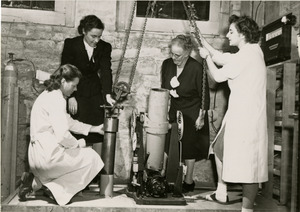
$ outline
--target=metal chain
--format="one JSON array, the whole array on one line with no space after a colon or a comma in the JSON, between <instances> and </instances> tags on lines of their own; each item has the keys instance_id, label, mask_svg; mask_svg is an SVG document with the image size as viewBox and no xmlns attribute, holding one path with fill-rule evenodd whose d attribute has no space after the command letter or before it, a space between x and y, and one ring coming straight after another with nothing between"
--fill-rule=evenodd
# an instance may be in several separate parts
<instances>
[{"instance_id":1,"label":"metal chain","mask_svg":"<svg viewBox=\"0 0 300 212\"><path fill-rule=\"evenodd\" d=\"M113 87L114 86L115 86L117 82L118 82L122 67L125 56L128 43L129 37L133 22L135 9L136 7L137 2L138 1L134 0L133 7L132 7L130 19L128 28L125 30L126 32L124 40L124 43L122 48L123 50L117 70L114 83Z\"/></svg>"},{"instance_id":2,"label":"metal chain","mask_svg":"<svg viewBox=\"0 0 300 212\"><path fill-rule=\"evenodd\" d=\"M137 46L137 55L136 55L132 70L130 74L129 87L131 88L133 81L137 65L139 56L141 49L142 44L145 32L148 18L150 9L151 7L151 16L149 17L152 17L154 12L156 1L156 0L153 1L149 0L147 9L144 23L141 36Z\"/></svg>"},{"instance_id":3,"label":"metal chain","mask_svg":"<svg viewBox=\"0 0 300 212\"><path fill-rule=\"evenodd\" d=\"M182 1L184 8L185 11L191 25L195 31L195 33L192 33L195 37L197 41L199 46L202 47L202 44L199 33L200 33L200 31L194 19L194 16L190 14L194 13L193 12L192 9L192 5L190 1L187 1L189 6L189 11L185 3L186 2L182 0ZM205 105L205 100L206 82L206 75L207 65L205 60L203 60L203 69L202 86L202 93L201 106L204 111Z\"/></svg>"},{"instance_id":4,"label":"metal chain","mask_svg":"<svg viewBox=\"0 0 300 212\"><path fill-rule=\"evenodd\" d=\"M133 66L131 72L130 71L129 84L129 90L130 90L132 85L135 73L142 44L146 28L147 22L149 15L150 7L151 9L151 17L153 16L155 4L156 4L156 0L153 1L149 0L146 12L145 20L143 26L140 39L139 40L137 46L137 54L134 60ZM114 87L117 83L119 79L119 77L121 73L122 65L124 60L127 47L130 34L133 22L135 9L136 8L137 0L135 0L132 8L131 15L128 28L126 31L125 41L124 42L123 49L123 53L122 53L116 74L114 85Z\"/></svg>"}]
</instances>

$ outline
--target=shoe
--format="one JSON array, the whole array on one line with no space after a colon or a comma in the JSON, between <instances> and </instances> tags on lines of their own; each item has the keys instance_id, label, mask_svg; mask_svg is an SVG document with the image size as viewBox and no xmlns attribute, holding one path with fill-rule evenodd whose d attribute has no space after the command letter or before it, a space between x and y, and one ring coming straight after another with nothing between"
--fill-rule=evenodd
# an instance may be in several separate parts
<instances>
[{"instance_id":1,"label":"shoe","mask_svg":"<svg viewBox=\"0 0 300 212\"><path fill-rule=\"evenodd\" d=\"M45 196L53 200L55 200L55 199L51 191L45 186L42 187L42 188L44 196Z\"/></svg>"},{"instance_id":2,"label":"shoe","mask_svg":"<svg viewBox=\"0 0 300 212\"><path fill-rule=\"evenodd\" d=\"M226 202L221 201L216 198L216 193L212 193L214 194L207 195L205 198L205 200L215 202L220 204L227 205L229 204L229 199L227 194L226 198Z\"/></svg>"},{"instance_id":3,"label":"shoe","mask_svg":"<svg viewBox=\"0 0 300 212\"><path fill-rule=\"evenodd\" d=\"M195 183L194 180L192 184L189 184L185 182L183 182L182 187L182 193L186 193L194 191L195 185Z\"/></svg>"},{"instance_id":4,"label":"shoe","mask_svg":"<svg viewBox=\"0 0 300 212\"><path fill-rule=\"evenodd\" d=\"M32 184L34 177L34 175L32 173L24 172L21 177L21 184L18 195L20 201L26 201L27 199L26 195L30 194L33 190L32 188Z\"/></svg>"}]
</instances>

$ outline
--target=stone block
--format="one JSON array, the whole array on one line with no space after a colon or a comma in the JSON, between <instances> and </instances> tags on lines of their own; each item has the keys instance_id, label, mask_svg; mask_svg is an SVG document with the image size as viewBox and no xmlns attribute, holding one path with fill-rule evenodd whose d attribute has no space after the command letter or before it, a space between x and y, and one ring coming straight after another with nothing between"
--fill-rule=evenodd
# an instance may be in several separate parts
<instances>
[{"instance_id":1,"label":"stone block","mask_svg":"<svg viewBox=\"0 0 300 212\"><path fill-rule=\"evenodd\" d=\"M63 41L67 38L66 35L66 34L58 32L57 33L53 33L55 34L51 37L51 40L58 41Z\"/></svg>"},{"instance_id":2,"label":"stone block","mask_svg":"<svg viewBox=\"0 0 300 212\"><path fill-rule=\"evenodd\" d=\"M144 58L140 58L139 63L138 61L136 72L142 75L157 75L159 63L158 65L156 61L153 57L146 57Z\"/></svg>"},{"instance_id":3,"label":"stone block","mask_svg":"<svg viewBox=\"0 0 300 212\"><path fill-rule=\"evenodd\" d=\"M7 36L11 36L10 32L12 23L10 23L2 22L1 25L1 33L2 37Z\"/></svg>"},{"instance_id":4,"label":"stone block","mask_svg":"<svg viewBox=\"0 0 300 212\"><path fill-rule=\"evenodd\" d=\"M44 52L48 52L51 51L52 53L56 46L55 42L51 40L28 40L26 41L25 42L26 48L32 50L36 50L40 52L40 53Z\"/></svg>"},{"instance_id":5,"label":"stone block","mask_svg":"<svg viewBox=\"0 0 300 212\"><path fill-rule=\"evenodd\" d=\"M241 1L232 1L230 2L231 6L231 11L237 12L234 14L240 13L241 5Z\"/></svg>"}]
</instances>

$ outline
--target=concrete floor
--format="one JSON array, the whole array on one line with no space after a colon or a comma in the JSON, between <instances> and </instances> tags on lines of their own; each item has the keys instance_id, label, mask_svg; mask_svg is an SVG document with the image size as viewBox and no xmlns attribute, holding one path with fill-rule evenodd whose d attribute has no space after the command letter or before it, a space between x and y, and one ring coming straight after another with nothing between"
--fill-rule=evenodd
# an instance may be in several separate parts
<instances>
[{"instance_id":1,"label":"concrete floor","mask_svg":"<svg viewBox=\"0 0 300 212\"><path fill-rule=\"evenodd\" d=\"M76 196L72 199L71 203L65 206L59 206L51 199L44 196L39 192L35 196L31 196L29 201L24 202L20 202L16 194L14 194L3 203L1 208L3 212L26 212L30 211L39 212L84 212L94 212L98 211L105 212L160 212L158 211L169 212L175 211L181 212L185 211L192 212L219 212L223 211L228 212L237 212L241 210L241 191L233 191L229 192L230 205L222 205L217 203L206 201L201 198L212 191L204 190L196 190L192 193L189 193L186 197L187 201L187 205L183 206L175 206L167 205L169 206L153 205L139 205L131 198L127 197L126 192L126 187L121 185L115 185L114 190L114 197L110 198L101 198L97 192L84 191L82 196ZM279 206L272 200L268 200L258 194L255 208L255 212L289 212L285 207Z\"/></svg>"}]
</instances>

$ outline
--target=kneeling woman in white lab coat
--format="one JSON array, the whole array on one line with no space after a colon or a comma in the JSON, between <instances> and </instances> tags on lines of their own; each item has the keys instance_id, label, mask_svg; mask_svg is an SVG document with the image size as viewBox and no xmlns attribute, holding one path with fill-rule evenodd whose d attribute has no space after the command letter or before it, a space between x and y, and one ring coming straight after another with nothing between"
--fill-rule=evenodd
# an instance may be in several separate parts
<instances>
[{"instance_id":1,"label":"kneeling woman in white lab coat","mask_svg":"<svg viewBox=\"0 0 300 212\"><path fill-rule=\"evenodd\" d=\"M22 184L19 193L20 200L26 201L26 195L32 191L36 191L44 186L50 190L57 203L61 205L67 204L75 194L84 189L103 167L104 164L98 154L91 148L86 148L85 140L81 139L77 140L70 132L86 135L91 132L103 134L103 125L93 126L72 119L66 111L66 100L76 89L81 77L80 71L73 65L65 64L52 74L50 79L44 82L46 89L39 96L36 100L31 111L30 130L31 142L30 140L28 156L30 168L33 174L23 173L22 180Z\"/></svg>"}]
</instances>

